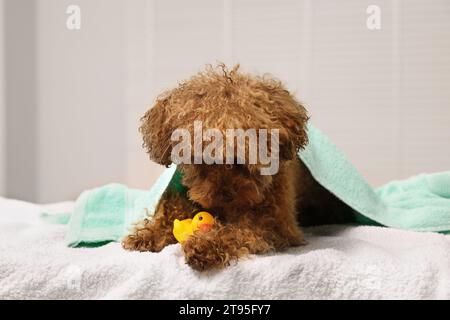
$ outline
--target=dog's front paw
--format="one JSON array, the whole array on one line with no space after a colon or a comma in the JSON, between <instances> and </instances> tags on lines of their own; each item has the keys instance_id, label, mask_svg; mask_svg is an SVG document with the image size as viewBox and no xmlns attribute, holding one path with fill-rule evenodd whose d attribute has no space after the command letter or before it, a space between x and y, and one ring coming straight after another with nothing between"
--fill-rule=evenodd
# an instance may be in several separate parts
<instances>
[{"instance_id":1,"label":"dog's front paw","mask_svg":"<svg viewBox=\"0 0 450 320\"><path fill-rule=\"evenodd\" d=\"M145 251L158 252L162 250L165 246L169 244L174 243L174 239L161 232L157 232L151 228L138 230L136 233L126 236L122 241L122 247L127 250L134 251Z\"/></svg>"},{"instance_id":2,"label":"dog's front paw","mask_svg":"<svg viewBox=\"0 0 450 320\"><path fill-rule=\"evenodd\" d=\"M136 235L129 235L125 237L124 237L122 241L122 246L125 250L134 251L147 251L144 249L148 246L141 237L139 237Z\"/></svg>"},{"instance_id":3,"label":"dog's front paw","mask_svg":"<svg viewBox=\"0 0 450 320\"><path fill-rule=\"evenodd\" d=\"M213 239L205 238L195 235L193 235L182 244L186 262L189 266L198 271L202 271L212 269L220 269L230 265L231 257L224 252L224 248L221 248L219 243Z\"/></svg>"}]
</instances>

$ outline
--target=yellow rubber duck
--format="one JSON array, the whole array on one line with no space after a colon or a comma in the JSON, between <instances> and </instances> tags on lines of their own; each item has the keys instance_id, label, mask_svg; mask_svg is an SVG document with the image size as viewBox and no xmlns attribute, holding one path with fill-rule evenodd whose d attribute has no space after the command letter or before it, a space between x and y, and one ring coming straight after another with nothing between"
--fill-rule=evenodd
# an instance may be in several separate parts
<instances>
[{"instance_id":1,"label":"yellow rubber duck","mask_svg":"<svg viewBox=\"0 0 450 320\"><path fill-rule=\"evenodd\" d=\"M196 214L192 219L188 219L180 220L176 219L174 220L173 233L176 239L180 243L182 243L197 230L204 232L211 230L214 224L214 218L209 212L201 211Z\"/></svg>"}]
</instances>

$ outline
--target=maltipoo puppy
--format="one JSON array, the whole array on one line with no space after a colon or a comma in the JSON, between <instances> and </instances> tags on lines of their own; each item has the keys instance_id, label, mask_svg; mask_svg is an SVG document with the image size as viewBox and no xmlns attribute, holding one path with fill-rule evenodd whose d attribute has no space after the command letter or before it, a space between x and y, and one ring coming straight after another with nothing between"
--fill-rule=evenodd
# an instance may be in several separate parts
<instances>
[{"instance_id":1,"label":"maltipoo puppy","mask_svg":"<svg viewBox=\"0 0 450 320\"><path fill-rule=\"evenodd\" d=\"M215 161L204 161L186 152L198 149L205 151L213 139L203 134L200 144L193 139L179 156L186 161L177 161L177 168L185 193L178 188L168 188L158 203L154 218L139 222L132 233L123 239L124 249L159 252L167 245L177 243L172 233L173 220L191 218L199 211L205 210L212 213L217 219L213 229L207 232L196 232L181 244L188 265L197 270L201 270L224 267L246 255L264 253L301 245L305 243L300 226L350 222L354 219L352 210L314 180L307 168L298 157L298 153L308 142L306 127L308 116L306 109L285 89L280 81L268 76L255 76L239 72L238 66L228 71L223 64L215 68L210 67L160 96L153 107L143 116L140 128L148 154L153 161L168 166L174 161L174 150L181 140L174 139L176 129L181 129L191 137L195 136L195 123L201 123L202 131L212 129L216 136L229 138L230 129L238 129L255 134L256 142L267 141L266 148L270 159L276 161L276 165L261 162L261 154L254 158L255 149L250 144L252 138L250 134L236 144L224 138L221 143L216 144L212 155ZM272 172L263 172L272 165Z\"/></svg>"}]
</instances>

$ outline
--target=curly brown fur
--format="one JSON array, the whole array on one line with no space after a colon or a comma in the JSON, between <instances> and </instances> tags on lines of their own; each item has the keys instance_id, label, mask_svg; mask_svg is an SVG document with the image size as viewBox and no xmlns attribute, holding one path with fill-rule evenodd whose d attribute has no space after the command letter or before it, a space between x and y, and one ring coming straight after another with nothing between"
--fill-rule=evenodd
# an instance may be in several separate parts
<instances>
[{"instance_id":1,"label":"curly brown fur","mask_svg":"<svg viewBox=\"0 0 450 320\"><path fill-rule=\"evenodd\" d=\"M145 219L137 223L134 228L133 233L125 238L122 242L123 247L128 250L146 251L160 252L166 245L176 243L175 239L172 232L174 219L183 219L192 218L199 207L192 202L180 197L176 191L168 189L162 196L156 208L154 216L151 220Z\"/></svg>"},{"instance_id":2,"label":"curly brown fur","mask_svg":"<svg viewBox=\"0 0 450 320\"><path fill-rule=\"evenodd\" d=\"M175 143L170 138L176 128L188 129L192 133L194 120L202 120L204 128L215 128L224 132L228 128L253 129L278 129L280 145L280 169L274 176L260 174L261 164L225 165L181 164L177 167L183 174L182 184L189 190L186 198L168 190L160 201L153 221L140 223L131 235L125 238L123 244L126 249L145 251L159 251L166 245L176 242L172 234L172 223L175 218L181 219L191 217L199 208L214 213L218 222L210 232L193 234L182 246L187 263L195 269L201 270L224 267L246 255L281 250L305 243L298 224L307 225L351 221L353 217L350 209L315 181L306 167L297 157L297 151L307 144L306 124L308 120L307 111L283 86L279 81L267 76L259 77L238 72L238 66L229 71L222 64L217 68L210 67L159 97L155 105L143 116L140 130L143 135L145 146L152 160L163 165L171 164L171 152Z\"/></svg>"}]
</instances>

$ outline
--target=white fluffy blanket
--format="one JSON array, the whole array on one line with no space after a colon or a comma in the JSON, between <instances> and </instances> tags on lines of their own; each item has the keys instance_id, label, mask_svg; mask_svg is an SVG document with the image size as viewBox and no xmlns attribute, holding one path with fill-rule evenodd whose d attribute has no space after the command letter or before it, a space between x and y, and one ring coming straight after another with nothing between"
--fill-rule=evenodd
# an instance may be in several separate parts
<instances>
[{"instance_id":1,"label":"white fluffy blanket","mask_svg":"<svg viewBox=\"0 0 450 320\"><path fill-rule=\"evenodd\" d=\"M96 248L69 248L64 245L64 236L67 226L49 224L40 220L38 216L43 207L27 203L0 198L0 299L40 299L115 299L119 298L132 299L307 299L450 299L450 236L430 233L420 233L375 227L353 226L327 226L305 230L309 245L281 253L250 258L219 272L197 273L185 265L179 244L169 246L159 253L140 253L123 251L118 243L112 243ZM50 206L57 211L72 207L71 202Z\"/></svg>"}]
</instances>

